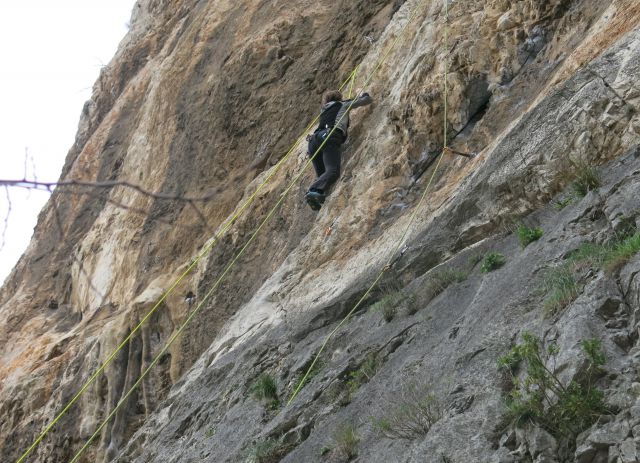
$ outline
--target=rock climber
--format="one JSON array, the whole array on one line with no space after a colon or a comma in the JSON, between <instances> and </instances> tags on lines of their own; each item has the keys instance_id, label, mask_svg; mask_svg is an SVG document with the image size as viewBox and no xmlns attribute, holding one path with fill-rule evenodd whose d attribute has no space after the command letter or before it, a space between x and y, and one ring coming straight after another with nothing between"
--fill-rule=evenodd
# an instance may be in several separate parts
<instances>
[{"instance_id":1,"label":"rock climber","mask_svg":"<svg viewBox=\"0 0 640 463\"><path fill-rule=\"evenodd\" d=\"M338 91L326 91L323 96L323 103L319 124L314 133L308 136L308 156L315 156L312 161L317 177L305 195L306 201L313 210L319 210L324 202L328 189L340 176L341 156L341 145L347 140L349 123L349 110L371 104L373 100L369 94L357 92L358 98L342 101L342 94ZM321 150L316 154L317 149Z\"/></svg>"}]
</instances>

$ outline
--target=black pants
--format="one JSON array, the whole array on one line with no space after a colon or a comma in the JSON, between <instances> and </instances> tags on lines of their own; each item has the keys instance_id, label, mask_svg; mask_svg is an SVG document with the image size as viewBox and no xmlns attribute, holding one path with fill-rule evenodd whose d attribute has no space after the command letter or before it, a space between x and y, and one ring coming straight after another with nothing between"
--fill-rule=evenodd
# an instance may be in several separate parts
<instances>
[{"instance_id":1,"label":"black pants","mask_svg":"<svg viewBox=\"0 0 640 463\"><path fill-rule=\"evenodd\" d=\"M328 188L340 177L341 157L341 146L345 140L342 132L336 129L323 146L324 139L329 135L331 129L325 129L314 133L309 140L308 149L309 156L313 156L322 145L322 148L312 161L316 174L318 178L310 185L310 190L318 190L323 193L326 193Z\"/></svg>"}]
</instances>

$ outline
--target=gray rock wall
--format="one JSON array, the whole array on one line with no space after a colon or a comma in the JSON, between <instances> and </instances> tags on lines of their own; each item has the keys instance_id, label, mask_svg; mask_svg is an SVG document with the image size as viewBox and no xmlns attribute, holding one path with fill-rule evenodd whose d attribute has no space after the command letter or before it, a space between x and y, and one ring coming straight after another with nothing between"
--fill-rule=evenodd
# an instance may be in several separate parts
<instances>
[{"instance_id":1,"label":"gray rock wall","mask_svg":"<svg viewBox=\"0 0 640 463\"><path fill-rule=\"evenodd\" d=\"M35 451L31 461L68 461L115 406L249 238L308 159L301 146L277 173L274 166L317 108L320 93L360 64L357 85L362 85L396 37L397 43L368 85L376 104L354 113L341 177L319 214L308 210L301 197L312 175L303 176L194 321L86 453L83 461L149 462L328 461L396 462L635 461L638 317L640 297L637 254L613 270L593 263L575 267L576 291L566 305L549 316L544 282L549 269L560 267L583 242L606 243L640 225L638 210L640 71L640 6L633 0L451 2L446 44L442 1L345 1L328 8L326 2L138 2L131 30L88 103L62 178L127 180L171 194L209 195L199 209L114 189L94 197L55 195L42 213L31 246L0 292L0 456L13 462L89 376L126 337L164 292L267 176L275 174L269 184L164 303ZM527 422L519 426L505 419L506 399L513 385L496 364L527 331L560 348L554 365L563 384L584 378L586 361L579 342L599 338L608 359L595 385L604 392L606 408L584 432L571 440ZM414 422L394 413L426 400L418 427L397 435L373 425L377 419ZM562 208L584 166L598 169L602 185ZM447 154L435 170L444 139L443 75L448 60L448 141L454 149L479 153L473 159ZM254 385L263 373L275 378L279 404L255 398ZM291 404L285 404L329 333L336 329L309 380ZM513 233L520 223L544 229L543 237L523 249ZM482 260L490 251L504 254L507 264L491 273L481 272ZM391 258L393 262L347 324L339 325ZM407 229L401 255L395 252ZM418 200L429 184L425 202Z\"/></svg>"}]
</instances>

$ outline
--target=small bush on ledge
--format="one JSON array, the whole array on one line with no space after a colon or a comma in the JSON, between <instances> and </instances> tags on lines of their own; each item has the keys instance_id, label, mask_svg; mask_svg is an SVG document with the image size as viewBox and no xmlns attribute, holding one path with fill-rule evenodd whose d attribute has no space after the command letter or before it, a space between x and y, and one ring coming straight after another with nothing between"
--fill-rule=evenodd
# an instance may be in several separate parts
<instances>
[{"instance_id":1,"label":"small bush on ledge","mask_svg":"<svg viewBox=\"0 0 640 463\"><path fill-rule=\"evenodd\" d=\"M529 228L523 225L521 225L516 232L521 245L524 248L528 246L531 243L540 239L543 235L543 230L540 228Z\"/></svg>"},{"instance_id":2,"label":"small bush on ledge","mask_svg":"<svg viewBox=\"0 0 640 463\"><path fill-rule=\"evenodd\" d=\"M584 340L581 344L587 360L587 365L581 382L573 381L567 385L562 383L555 368L555 358L559 352L557 345L551 344L546 350L542 348L540 340L529 333L523 333L523 342L513 347L510 352L499 360L498 367L510 375L513 387L507 399L507 410L506 417L509 422L518 426L531 422L557 437L569 438L573 440L596 421L599 416L607 412L604 403L604 394L593 385L601 373L601 367L606 362L599 340ZM520 375L515 374L521 366L524 370L524 374Z\"/></svg>"},{"instance_id":3,"label":"small bush on ledge","mask_svg":"<svg viewBox=\"0 0 640 463\"><path fill-rule=\"evenodd\" d=\"M486 255L484 259L480 270L484 273L488 273L497 269L501 267L506 263L506 259L502 254L493 252Z\"/></svg>"}]
</instances>

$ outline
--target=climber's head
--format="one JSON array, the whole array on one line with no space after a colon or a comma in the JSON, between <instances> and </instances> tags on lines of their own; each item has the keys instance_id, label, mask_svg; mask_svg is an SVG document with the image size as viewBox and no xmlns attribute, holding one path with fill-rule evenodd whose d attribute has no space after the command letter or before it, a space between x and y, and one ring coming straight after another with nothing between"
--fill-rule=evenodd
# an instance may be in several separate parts
<instances>
[{"instance_id":1,"label":"climber's head","mask_svg":"<svg viewBox=\"0 0 640 463\"><path fill-rule=\"evenodd\" d=\"M330 90L326 91L323 95L323 105L334 101L342 101L342 95L340 91Z\"/></svg>"}]
</instances>

